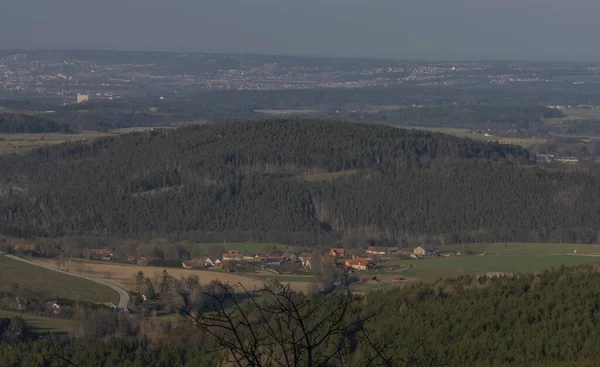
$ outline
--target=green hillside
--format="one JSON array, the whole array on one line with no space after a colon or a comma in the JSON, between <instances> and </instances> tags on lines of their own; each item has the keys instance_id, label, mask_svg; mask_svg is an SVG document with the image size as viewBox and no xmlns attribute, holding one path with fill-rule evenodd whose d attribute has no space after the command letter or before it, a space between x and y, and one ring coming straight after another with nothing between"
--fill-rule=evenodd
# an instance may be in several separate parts
<instances>
[{"instance_id":1,"label":"green hillside","mask_svg":"<svg viewBox=\"0 0 600 367\"><path fill-rule=\"evenodd\" d=\"M596 243L600 226L600 189L597 172L550 172L528 165L529 152L518 147L386 126L310 120L267 121L183 128L176 131L136 134L41 149L25 157L8 157L0 160L0 232L16 236L102 235L140 237L156 234L201 242L266 242L310 245L342 243L362 245L370 240L412 245L425 242L441 244L500 241Z\"/></svg>"}]
</instances>

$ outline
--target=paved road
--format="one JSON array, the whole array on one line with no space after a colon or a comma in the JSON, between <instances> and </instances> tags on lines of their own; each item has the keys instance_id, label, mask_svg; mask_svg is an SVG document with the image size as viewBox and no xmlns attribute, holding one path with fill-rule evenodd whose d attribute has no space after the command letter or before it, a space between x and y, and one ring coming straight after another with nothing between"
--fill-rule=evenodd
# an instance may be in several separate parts
<instances>
[{"instance_id":1,"label":"paved road","mask_svg":"<svg viewBox=\"0 0 600 367\"><path fill-rule=\"evenodd\" d=\"M4 255L7 257L30 264L35 266L42 267L49 270L58 272L66 274L72 276L92 281L106 286L118 292L120 300L117 306L119 308L127 308L129 304L130 297L127 291L110 283L100 280L76 274L45 266L40 264L34 263L19 257L11 255ZM5 253L0 252L0 256Z\"/></svg>"}]
</instances>

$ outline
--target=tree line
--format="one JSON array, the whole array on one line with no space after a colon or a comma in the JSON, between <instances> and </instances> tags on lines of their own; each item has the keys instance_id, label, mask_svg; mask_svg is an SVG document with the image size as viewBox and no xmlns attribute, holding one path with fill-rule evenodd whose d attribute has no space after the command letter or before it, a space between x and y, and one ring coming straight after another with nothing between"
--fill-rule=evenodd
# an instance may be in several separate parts
<instances>
[{"instance_id":1,"label":"tree line","mask_svg":"<svg viewBox=\"0 0 600 367\"><path fill-rule=\"evenodd\" d=\"M58 123L52 120L30 114L22 113L16 113L0 112L0 133L14 134L23 133L58 133L56 132L67 133L71 131L67 125Z\"/></svg>"}]
</instances>

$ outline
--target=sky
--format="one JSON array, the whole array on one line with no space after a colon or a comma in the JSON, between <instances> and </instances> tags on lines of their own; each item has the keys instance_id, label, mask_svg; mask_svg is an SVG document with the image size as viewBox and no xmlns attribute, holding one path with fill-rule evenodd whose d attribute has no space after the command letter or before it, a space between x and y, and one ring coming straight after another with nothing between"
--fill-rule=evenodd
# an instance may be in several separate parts
<instances>
[{"instance_id":1,"label":"sky","mask_svg":"<svg viewBox=\"0 0 600 367\"><path fill-rule=\"evenodd\" d=\"M486 59L590 61L600 61L600 1L596 0L245 0L0 0L0 49L101 49L241 53L408 59Z\"/></svg>"}]
</instances>

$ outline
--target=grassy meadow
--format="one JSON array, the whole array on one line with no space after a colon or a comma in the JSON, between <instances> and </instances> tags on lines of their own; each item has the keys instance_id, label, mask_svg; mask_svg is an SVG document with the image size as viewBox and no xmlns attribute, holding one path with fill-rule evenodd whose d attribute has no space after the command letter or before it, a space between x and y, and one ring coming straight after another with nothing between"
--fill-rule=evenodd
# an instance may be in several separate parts
<instances>
[{"instance_id":1,"label":"grassy meadow","mask_svg":"<svg viewBox=\"0 0 600 367\"><path fill-rule=\"evenodd\" d=\"M491 255L495 254L512 255L545 254L575 254L600 255L600 245L592 244L576 244L554 243L480 243L478 244L454 245L442 246L438 247L440 252L453 251L459 251L466 253L469 251L479 254L483 253Z\"/></svg>"},{"instance_id":2,"label":"grassy meadow","mask_svg":"<svg viewBox=\"0 0 600 367\"><path fill-rule=\"evenodd\" d=\"M465 256L450 258L441 258L418 260L394 260L383 263L380 265L388 267L413 265L401 273L407 277L425 281L430 281L442 278L464 275L475 275L487 273L512 273L537 271L560 266L575 266L600 261L600 257L588 256L542 254L531 255L497 255L475 256Z\"/></svg>"},{"instance_id":3,"label":"grassy meadow","mask_svg":"<svg viewBox=\"0 0 600 367\"><path fill-rule=\"evenodd\" d=\"M497 244L477 244L442 246L438 249L442 252L453 251L461 251L464 256L447 258L443 257L414 260L389 260L378 264L381 274L401 274L407 278L415 280L432 281L443 278L465 275L478 275L488 273L512 273L537 271L562 266L576 266L589 263L600 262L600 245L572 244L544 243L501 243ZM477 255L465 256L470 251Z\"/></svg>"},{"instance_id":4,"label":"grassy meadow","mask_svg":"<svg viewBox=\"0 0 600 367\"><path fill-rule=\"evenodd\" d=\"M106 286L96 283L92 281L72 276L29 264L0 255L0 290L5 291L9 291L17 285L22 290L30 290L50 299L55 298L69 299L77 301L98 302L112 302L117 304L119 300L119 296L117 292Z\"/></svg>"}]
</instances>

